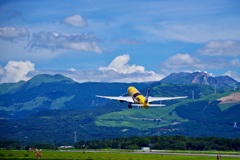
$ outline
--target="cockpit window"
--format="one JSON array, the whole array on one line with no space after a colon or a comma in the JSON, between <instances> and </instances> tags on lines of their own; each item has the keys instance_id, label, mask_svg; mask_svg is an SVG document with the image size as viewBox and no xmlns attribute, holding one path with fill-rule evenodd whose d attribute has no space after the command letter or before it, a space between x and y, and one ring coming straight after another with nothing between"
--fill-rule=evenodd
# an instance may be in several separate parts
<instances>
[{"instance_id":1,"label":"cockpit window","mask_svg":"<svg viewBox=\"0 0 240 160\"><path fill-rule=\"evenodd\" d=\"M140 98L137 97L136 99L139 103L140 102Z\"/></svg>"}]
</instances>

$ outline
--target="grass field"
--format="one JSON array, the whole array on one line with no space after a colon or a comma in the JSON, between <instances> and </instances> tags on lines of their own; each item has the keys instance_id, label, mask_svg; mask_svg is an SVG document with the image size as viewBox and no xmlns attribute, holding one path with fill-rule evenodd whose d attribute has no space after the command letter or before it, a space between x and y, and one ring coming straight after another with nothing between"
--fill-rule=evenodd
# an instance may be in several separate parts
<instances>
[{"instance_id":1,"label":"grass field","mask_svg":"<svg viewBox=\"0 0 240 160\"><path fill-rule=\"evenodd\" d=\"M75 150L77 151L43 151L43 153L41 159L65 159L70 160L74 159L85 160L216 160L216 154L214 153L209 153L212 155L191 155L187 153L185 154L187 155L179 155L178 156L179 152L175 153L171 152L171 155L170 155L163 153L156 152L156 153L145 152L141 152L135 153L137 152L121 151L112 151L92 152L88 151L84 153L82 152L84 151ZM35 152L28 152L23 150L19 151L9 150L0 150L0 159L36 159L35 154ZM240 159L240 157L235 158L233 157L228 157L226 154L222 153L222 157L221 160L235 160Z\"/></svg>"},{"instance_id":2,"label":"grass field","mask_svg":"<svg viewBox=\"0 0 240 160\"><path fill-rule=\"evenodd\" d=\"M174 105L166 107L158 107L147 109L130 109L132 110L126 109L118 112L114 112L99 116L95 122L95 124L99 126L122 127L130 127L138 129L140 129L157 128L166 126L171 125L175 122L186 122L187 120L180 117L173 110L177 107ZM159 122L158 119L162 119ZM171 113L171 115L168 114Z\"/></svg>"}]
</instances>

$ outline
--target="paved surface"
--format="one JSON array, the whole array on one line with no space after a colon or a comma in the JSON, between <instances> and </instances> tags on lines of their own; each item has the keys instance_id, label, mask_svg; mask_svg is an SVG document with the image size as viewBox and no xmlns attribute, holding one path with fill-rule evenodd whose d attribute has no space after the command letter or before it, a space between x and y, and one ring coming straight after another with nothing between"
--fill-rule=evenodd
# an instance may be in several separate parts
<instances>
[{"instance_id":1,"label":"paved surface","mask_svg":"<svg viewBox=\"0 0 240 160\"><path fill-rule=\"evenodd\" d=\"M225 153L227 154L221 153L210 153L212 154L204 153L199 153L183 152L185 153L169 151L159 150L154 150L150 152L150 151L135 150L134 152L127 152L123 150L112 150L107 151L101 150L85 150L86 154L88 152L107 152L111 153L112 152L116 152L128 154L151 154L168 155L175 155L192 156L202 156L217 157L219 154L222 157L227 157L240 158L240 151L239 154L234 154ZM83 150L61 150L59 151L70 152L83 152Z\"/></svg>"},{"instance_id":2,"label":"paved surface","mask_svg":"<svg viewBox=\"0 0 240 160\"><path fill-rule=\"evenodd\" d=\"M136 151L132 153L141 154L158 154L162 155L160 154L165 155L176 155L191 156L206 156L217 157L219 155L222 157L229 157L240 158L240 153L239 155L235 154L215 154L199 153L190 153L192 152L186 153L170 152L158 151L146 152L140 151Z\"/></svg>"}]
</instances>

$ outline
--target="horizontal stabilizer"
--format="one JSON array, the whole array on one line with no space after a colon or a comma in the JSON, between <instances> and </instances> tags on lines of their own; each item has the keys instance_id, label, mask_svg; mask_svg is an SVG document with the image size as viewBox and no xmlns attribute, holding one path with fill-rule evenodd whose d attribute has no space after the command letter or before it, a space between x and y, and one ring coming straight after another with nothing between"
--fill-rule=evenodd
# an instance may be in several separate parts
<instances>
[{"instance_id":1,"label":"horizontal stabilizer","mask_svg":"<svg viewBox=\"0 0 240 160\"><path fill-rule=\"evenodd\" d=\"M149 107L164 107L166 105L164 104L149 104Z\"/></svg>"},{"instance_id":2,"label":"horizontal stabilizer","mask_svg":"<svg viewBox=\"0 0 240 160\"><path fill-rule=\"evenodd\" d=\"M149 107L164 107L166 105L162 104L149 104ZM143 107L145 105L141 104L132 104L132 106Z\"/></svg>"},{"instance_id":3,"label":"horizontal stabilizer","mask_svg":"<svg viewBox=\"0 0 240 160\"><path fill-rule=\"evenodd\" d=\"M153 97L149 96L148 100L149 104L151 102L157 101L170 100L178 99L189 98L187 96L179 97Z\"/></svg>"}]
</instances>

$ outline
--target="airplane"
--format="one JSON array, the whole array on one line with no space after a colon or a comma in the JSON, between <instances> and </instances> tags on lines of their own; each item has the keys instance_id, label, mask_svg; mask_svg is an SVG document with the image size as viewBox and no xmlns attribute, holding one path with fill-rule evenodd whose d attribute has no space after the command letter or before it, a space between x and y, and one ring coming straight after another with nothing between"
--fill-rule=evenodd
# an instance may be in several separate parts
<instances>
[{"instance_id":1,"label":"airplane","mask_svg":"<svg viewBox=\"0 0 240 160\"><path fill-rule=\"evenodd\" d=\"M145 98L135 87L131 86L127 89L129 96L120 96L116 97L112 96L104 96L96 95L96 97L104 98L113 100L117 100L121 102L129 102L128 108L130 109L133 107L131 106L136 106L141 107L146 109L150 107L157 106L161 107L162 106L166 106L163 104L152 104L152 102L157 101L169 100L178 99L187 98L187 96L179 97L153 97L149 96L150 89L148 88Z\"/></svg>"}]
</instances>

